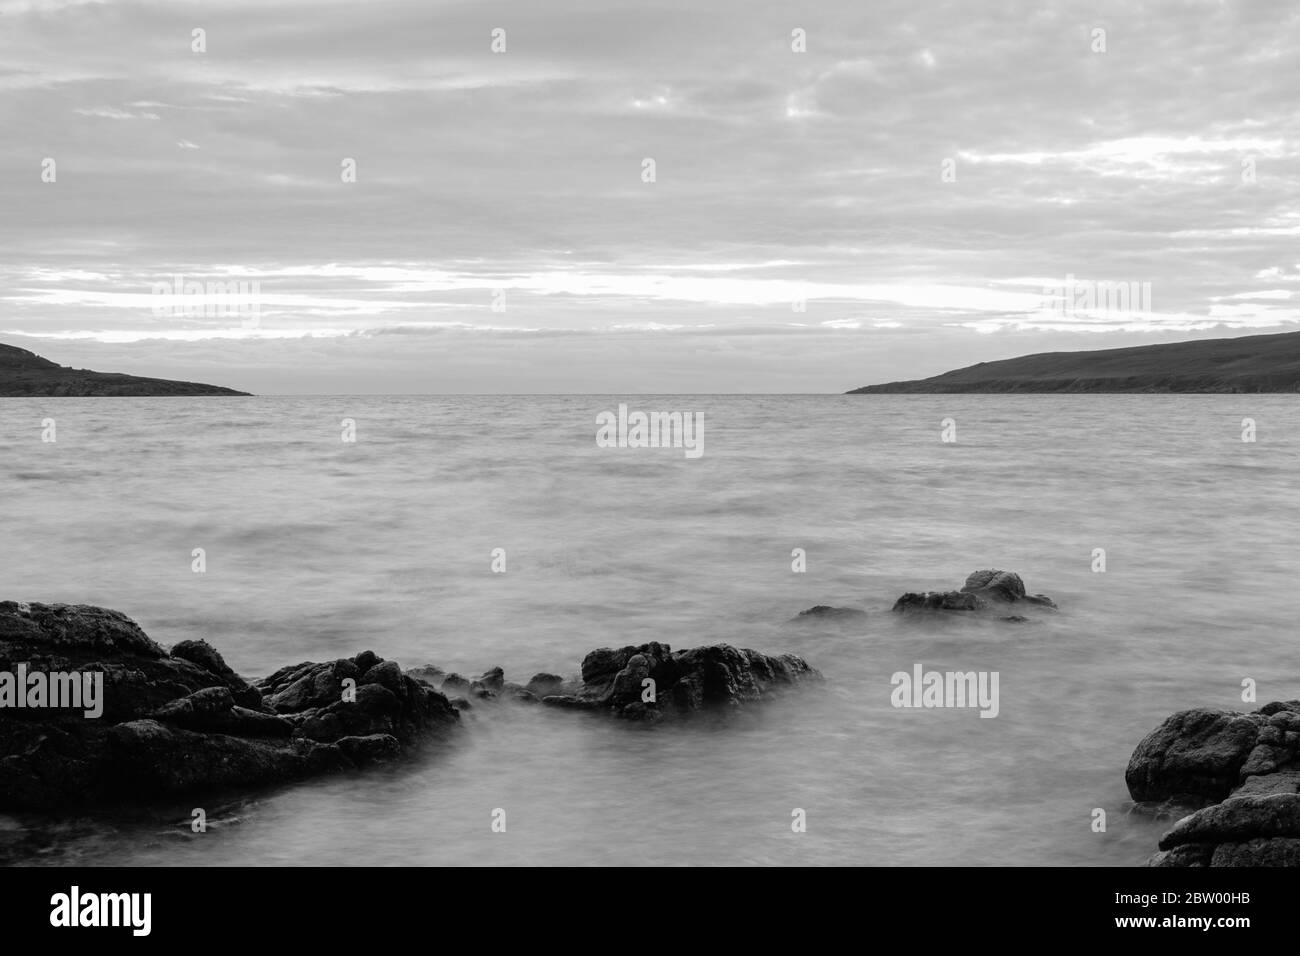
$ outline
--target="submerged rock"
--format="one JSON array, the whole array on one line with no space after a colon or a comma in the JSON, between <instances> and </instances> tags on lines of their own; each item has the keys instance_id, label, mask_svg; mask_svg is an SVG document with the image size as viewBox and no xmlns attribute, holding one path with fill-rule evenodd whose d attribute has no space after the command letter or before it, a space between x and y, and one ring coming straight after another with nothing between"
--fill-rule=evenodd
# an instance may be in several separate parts
<instances>
[{"instance_id":1,"label":"submerged rock","mask_svg":"<svg viewBox=\"0 0 1300 956\"><path fill-rule=\"evenodd\" d=\"M1022 579L1017 573L998 570L982 570L971 573L960 590L937 592L907 592L898 599L892 609L896 612L921 610L962 611L970 612L1016 604L1026 604L1054 608L1057 604L1050 598L1042 594L1027 595Z\"/></svg>"},{"instance_id":2,"label":"submerged rock","mask_svg":"<svg viewBox=\"0 0 1300 956\"><path fill-rule=\"evenodd\" d=\"M825 605L818 605L800 612L790 623L804 623L815 620L825 620L848 621L866 617L866 611L850 607L837 607Z\"/></svg>"},{"instance_id":3,"label":"submerged rock","mask_svg":"<svg viewBox=\"0 0 1300 956\"><path fill-rule=\"evenodd\" d=\"M1196 801L1213 803L1180 818L1159 841L1160 851L1148 861L1150 866L1300 866L1300 701L1273 702L1249 714L1194 709L1173 714L1138 744L1129 762L1125 777L1131 796L1137 801Z\"/></svg>"},{"instance_id":4,"label":"submerged rock","mask_svg":"<svg viewBox=\"0 0 1300 956\"><path fill-rule=\"evenodd\" d=\"M186 791L280 783L320 773L344 770L400 754L405 748L458 722L458 715L446 698L368 650L351 659L291 665L252 685L233 671L209 643L184 640L168 652L122 613L97 607L0 602L0 672L73 673L102 680L102 715L88 718L85 709L34 707L0 710L0 809L45 809L129 799L146 800Z\"/></svg>"},{"instance_id":5,"label":"submerged rock","mask_svg":"<svg viewBox=\"0 0 1300 956\"><path fill-rule=\"evenodd\" d=\"M538 698L561 694L565 692L567 682L564 678L554 674L541 672L534 675L525 686L526 690Z\"/></svg>"}]
</instances>

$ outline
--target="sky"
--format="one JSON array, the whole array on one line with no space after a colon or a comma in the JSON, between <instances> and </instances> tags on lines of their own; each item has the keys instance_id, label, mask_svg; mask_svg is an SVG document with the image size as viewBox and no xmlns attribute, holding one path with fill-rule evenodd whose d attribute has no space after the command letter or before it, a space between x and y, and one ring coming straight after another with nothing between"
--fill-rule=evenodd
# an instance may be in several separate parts
<instances>
[{"instance_id":1,"label":"sky","mask_svg":"<svg viewBox=\"0 0 1300 956\"><path fill-rule=\"evenodd\" d=\"M1032 352L1099 348L1300 329L1300 4L1284 2L1079 2L644 0L87 2L0 0L0 339L70 366L205 381L260 393L834 392Z\"/></svg>"}]
</instances>

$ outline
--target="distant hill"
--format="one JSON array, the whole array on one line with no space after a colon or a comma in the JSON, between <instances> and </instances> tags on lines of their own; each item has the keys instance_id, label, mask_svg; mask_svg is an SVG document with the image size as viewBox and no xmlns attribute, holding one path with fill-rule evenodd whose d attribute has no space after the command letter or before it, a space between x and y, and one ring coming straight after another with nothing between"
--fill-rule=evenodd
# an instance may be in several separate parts
<instances>
[{"instance_id":1,"label":"distant hill","mask_svg":"<svg viewBox=\"0 0 1300 956\"><path fill-rule=\"evenodd\" d=\"M1217 393L1300 392L1300 332L1193 341L1093 351L1041 353L1005 360L981 363L924 379L872 385L852 390L849 394L912 393L1005 393L1028 392L1159 393Z\"/></svg>"},{"instance_id":2,"label":"distant hill","mask_svg":"<svg viewBox=\"0 0 1300 956\"><path fill-rule=\"evenodd\" d=\"M59 365L24 349L0 344L0 397L63 396L164 396L245 395L249 393L211 385L74 369Z\"/></svg>"}]
</instances>

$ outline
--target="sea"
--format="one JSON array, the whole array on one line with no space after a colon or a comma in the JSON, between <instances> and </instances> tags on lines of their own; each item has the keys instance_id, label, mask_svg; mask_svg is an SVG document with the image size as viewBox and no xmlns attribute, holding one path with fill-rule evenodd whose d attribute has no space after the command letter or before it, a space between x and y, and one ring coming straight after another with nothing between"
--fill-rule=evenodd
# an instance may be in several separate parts
<instances>
[{"instance_id":1,"label":"sea","mask_svg":"<svg viewBox=\"0 0 1300 956\"><path fill-rule=\"evenodd\" d=\"M473 677L496 665L521 684L538 671L575 675L589 650L658 641L679 648L718 643L802 656L826 678L736 715L646 726L538 705L477 703L458 730L406 761L375 770L243 793L216 793L52 815L0 815L0 860L47 865L1140 865L1169 823L1134 811L1123 777L1133 747L1173 711L1194 707L1251 710L1270 700L1300 698L1294 594L1300 575L1300 402L1267 395L578 395L0 399L0 599L103 605L126 613L160 644L204 638L249 679L291 663L374 652L408 666L432 664ZM902 592L958 588L975 569L1009 569L1060 606L1022 616L891 613ZM998 673L999 707L991 720L972 707L898 707L893 675L923 670ZM598 445L598 421L619 408L695 415L702 451ZM791 622L813 605L861 608L860 618ZM193 833L192 811L202 808L209 827Z\"/></svg>"}]
</instances>

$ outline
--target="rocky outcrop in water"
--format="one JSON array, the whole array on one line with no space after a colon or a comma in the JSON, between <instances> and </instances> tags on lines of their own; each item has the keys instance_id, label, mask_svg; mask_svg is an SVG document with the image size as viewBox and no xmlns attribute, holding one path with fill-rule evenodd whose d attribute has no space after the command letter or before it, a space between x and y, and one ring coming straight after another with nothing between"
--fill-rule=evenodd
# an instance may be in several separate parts
<instances>
[{"instance_id":1,"label":"rocky outcrop in water","mask_svg":"<svg viewBox=\"0 0 1300 956\"><path fill-rule=\"evenodd\" d=\"M821 674L796 655L771 656L729 645L714 645L673 652L667 644L654 643L617 649L603 648L591 652L582 661L581 684L574 693L543 697L543 704L610 713L623 718L652 721L709 709L734 710L764 700L783 689L810 680L821 680Z\"/></svg>"},{"instance_id":2,"label":"rocky outcrop in water","mask_svg":"<svg viewBox=\"0 0 1300 956\"><path fill-rule=\"evenodd\" d=\"M838 607L826 605L817 605L801 612L788 623L808 623L820 621L849 622L856 621L866 617L866 611L851 607Z\"/></svg>"},{"instance_id":3,"label":"rocky outcrop in water","mask_svg":"<svg viewBox=\"0 0 1300 956\"><path fill-rule=\"evenodd\" d=\"M0 601L0 675L73 674L81 680L81 707L55 709L47 692L41 706L16 707L3 691L16 688L16 676L0 684L0 809L48 809L61 806L154 798L187 791L272 784L354 767L393 757L423 739L455 725L459 717L445 697L367 650L351 659L293 665L251 685L232 670L213 647L202 641L184 641L167 651L122 613L94 606L24 604ZM99 717L87 716L86 680L101 682Z\"/></svg>"},{"instance_id":4,"label":"rocky outcrop in water","mask_svg":"<svg viewBox=\"0 0 1300 956\"><path fill-rule=\"evenodd\" d=\"M796 655L771 656L727 645L714 645L673 652L668 644L654 643L617 649L601 648L590 652L582 661L580 678L567 679L553 673L537 673L525 686L506 681L500 668L494 668L473 682L457 674L446 674L432 665L413 669L447 694L470 692L484 702L501 699L529 703L540 702L558 708L606 713L628 719L654 722L670 716L679 716L707 710L732 711L766 700L782 690L805 681L821 681L822 675Z\"/></svg>"},{"instance_id":5,"label":"rocky outcrop in water","mask_svg":"<svg viewBox=\"0 0 1300 956\"><path fill-rule=\"evenodd\" d=\"M1050 608L1057 607L1050 597L1040 594L1029 595L1020 576L1013 572L997 570L982 570L971 573L960 590L941 592L908 592L901 596L891 609L896 612L917 611L948 611L969 612L993 610L1005 610L1009 607L1031 605Z\"/></svg>"},{"instance_id":6,"label":"rocky outcrop in water","mask_svg":"<svg viewBox=\"0 0 1300 956\"><path fill-rule=\"evenodd\" d=\"M1141 805L1162 800L1191 807L1213 802L1183 817L1159 840L1159 851L1148 861L1151 866L1300 866L1300 701L1272 702L1249 714L1195 709L1173 714L1139 743L1130 760L1125 775L1130 794Z\"/></svg>"}]
</instances>

